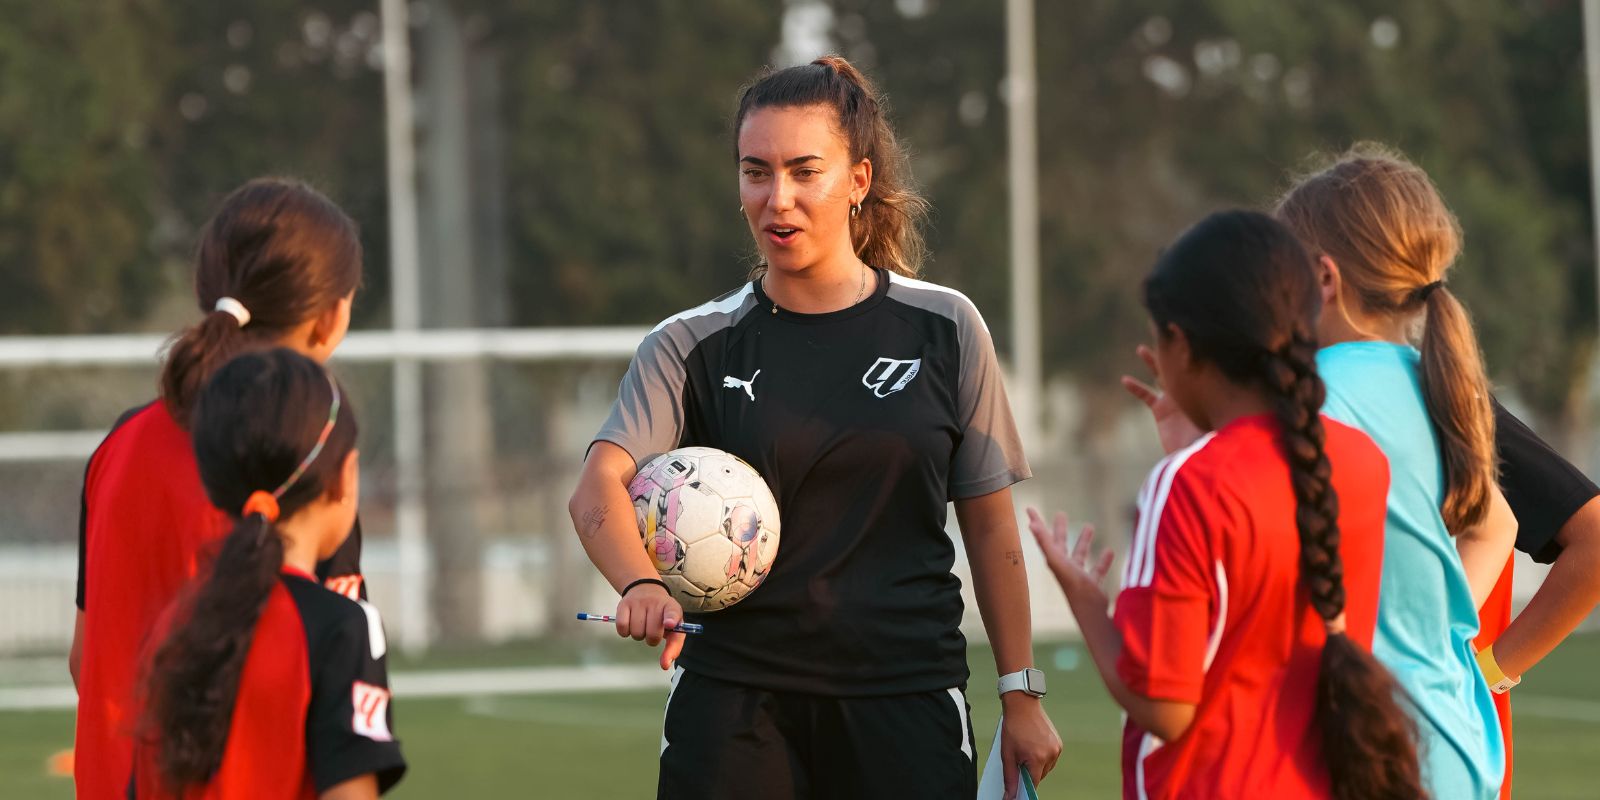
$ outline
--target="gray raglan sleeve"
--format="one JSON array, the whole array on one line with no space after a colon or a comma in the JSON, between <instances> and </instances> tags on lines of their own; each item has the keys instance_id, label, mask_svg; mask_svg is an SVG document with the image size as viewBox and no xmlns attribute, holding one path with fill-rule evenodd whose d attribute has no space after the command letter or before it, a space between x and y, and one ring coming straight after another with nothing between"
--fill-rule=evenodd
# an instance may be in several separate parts
<instances>
[{"instance_id":1,"label":"gray raglan sleeve","mask_svg":"<svg viewBox=\"0 0 1600 800\"><path fill-rule=\"evenodd\" d=\"M980 314L970 302L963 298L955 305L960 353L960 371L957 404L958 421L963 433L954 457L949 491L952 499L977 497L997 491L1032 477L1008 400L991 336Z\"/></svg>"},{"instance_id":2,"label":"gray raglan sleeve","mask_svg":"<svg viewBox=\"0 0 1600 800\"><path fill-rule=\"evenodd\" d=\"M609 441L625 449L634 459L638 468L654 457L676 447L684 430L685 358L688 348L682 346L680 326L668 322L652 332L639 346L620 384L617 398L605 422L595 436L593 441Z\"/></svg>"}]
</instances>

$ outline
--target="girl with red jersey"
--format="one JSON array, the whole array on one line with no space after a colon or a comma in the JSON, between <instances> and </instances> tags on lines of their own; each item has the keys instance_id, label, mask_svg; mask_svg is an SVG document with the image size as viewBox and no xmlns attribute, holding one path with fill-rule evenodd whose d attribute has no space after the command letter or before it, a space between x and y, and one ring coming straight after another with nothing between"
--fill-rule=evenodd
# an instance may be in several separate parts
<instances>
[{"instance_id":1,"label":"girl with red jersey","mask_svg":"<svg viewBox=\"0 0 1600 800\"><path fill-rule=\"evenodd\" d=\"M138 661L157 619L196 570L203 551L227 534L231 522L205 498L188 430L195 395L216 369L243 350L287 346L321 362L328 358L347 332L352 296L361 279L362 251L356 224L331 201L302 182L259 178L232 192L204 228L196 254L195 290L204 319L174 339L163 366L159 399L124 414L90 460L86 471L80 532L78 615L69 665L79 694L75 750L76 796L89 800L124 798L131 766L134 683ZM356 529L339 552L317 569L319 579L352 597L364 596L359 572L360 532Z\"/></svg>"},{"instance_id":2,"label":"girl with red jersey","mask_svg":"<svg viewBox=\"0 0 1600 800\"><path fill-rule=\"evenodd\" d=\"M1169 397L1206 435L1159 463L1139 495L1140 517L1113 616L1100 584L1113 559L1110 550L1095 556L1088 528L1069 552L1063 514L1050 526L1030 508L1030 525L1074 612L1101 677L1127 716L1123 750L1124 798L1315 798L1415 800L1423 795L1412 724L1397 702L1395 681L1368 651L1376 622L1388 483L1388 461L1367 435L1319 414L1326 391L1316 368L1314 325L1321 303L1307 253L1287 228L1259 212L1226 212L1203 219L1164 254L1145 283L1144 299L1155 329L1155 361Z\"/></svg>"},{"instance_id":3,"label":"girl with red jersey","mask_svg":"<svg viewBox=\"0 0 1600 800\"><path fill-rule=\"evenodd\" d=\"M190 419L195 454L206 495L235 522L203 578L190 584L158 629L165 633L147 666L141 699L144 706L131 795L141 799L316 798L342 800L373 798L399 780L406 767L393 733L385 663L386 639L375 608L320 585L312 571L348 538L354 522L359 486L356 418L338 383L318 363L287 349L242 355L221 368L201 392Z\"/></svg>"}]
</instances>

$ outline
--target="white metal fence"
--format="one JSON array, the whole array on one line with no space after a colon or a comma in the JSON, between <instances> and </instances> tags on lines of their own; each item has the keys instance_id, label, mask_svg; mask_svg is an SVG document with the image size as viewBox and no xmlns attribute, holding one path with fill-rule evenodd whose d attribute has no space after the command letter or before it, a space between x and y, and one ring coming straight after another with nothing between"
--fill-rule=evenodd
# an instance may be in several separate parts
<instances>
[{"instance_id":1,"label":"white metal fence","mask_svg":"<svg viewBox=\"0 0 1600 800\"><path fill-rule=\"evenodd\" d=\"M333 366L410 363L429 365L457 363L605 365L612 380L649 329L637 327L602 328L480 329L351 332L338 351ZM393 582L385 592L400 645L413 651L427 646L432 636L429 615L431 575L425 516L413 513L409 520L402 509L426 509L426 485L423 481L393 480L391 538L375 530L367 561L381 572L392 571ZM133 369L154 374L167 336L131 334L122 336L0 337L0 371L87 371ZM10 573L5 594L15 594L10 609L40 608L40 594L56 598L75 578L75 556L60 538L45 544L19 542L4 528L12 514L0 513L0 574ZM89 430L0 432L0 464L31 469L67 464L78 471L106 433L104 428ZM25 613L0 624L0 651L55 643L49 632L60 630L60 613ZM392 442L419 441L422 412L396 408L389 415L392 428L385 437ZM422 474L425 451L396 447L390 451L389 475ZM67 492L73 481L54 480L47 491L56 503L76 507L76 491ZM515 570L485 573L487 583L515 584ZM518 560L502 549L492 562L512 568ZM128 407L150 398L131 393L120 404ZM466 409L465 414L490 414L491 408ZM500 597L517 596L515 591L501 591ZM373 434L368 420L365 435Z\"/></svg>"}]
</instances>

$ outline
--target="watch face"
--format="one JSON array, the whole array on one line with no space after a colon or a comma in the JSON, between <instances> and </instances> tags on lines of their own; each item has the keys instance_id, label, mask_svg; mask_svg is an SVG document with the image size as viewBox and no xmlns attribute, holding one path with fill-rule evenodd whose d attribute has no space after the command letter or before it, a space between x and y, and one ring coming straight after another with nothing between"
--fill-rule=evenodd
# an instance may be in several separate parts
<instances>
[{"instance_id":1,"label":"watch face","mask_svg":"<svg viewBox=\"0 0 1600 800\"><path fill-rule=\"evenodd\" d=\"M1046 691L1045 675L1041 670L1029 668L1025 670L1024 673L1027 688L1026 691L1030 694L1041 697L1045 695Z\"/></svg>"}]
</instances>

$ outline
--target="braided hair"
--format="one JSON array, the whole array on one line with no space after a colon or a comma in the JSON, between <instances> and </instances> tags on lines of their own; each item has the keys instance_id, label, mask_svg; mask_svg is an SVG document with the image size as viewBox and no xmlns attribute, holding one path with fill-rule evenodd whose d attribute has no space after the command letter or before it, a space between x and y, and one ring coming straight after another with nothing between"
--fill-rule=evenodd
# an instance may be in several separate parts
<instances>
[{"instance_id":1,"label":"braided hair","mask_svg":"<svg viewBox=\"0 0 1600 800\"><path fill-rule=\"evenodd\" d=\"M1316 367L1315 321L1320 310L1320 295L1308 253L1286 226L1259 212L1233 211L1211 214L1183 235L1159 260L1144 286L1144 303L1162 334L1174 325L1184 332L1195 358L1215 365L1226 378L1240 385L1257 387L1271 403L1279 422L1296 505L1295 524L1300 542L1300 570L1312 607L1328 628L1316 688L1315 720L1335 799L1342 800L1413 800L1423 796L1414 725L1397 700L1403 691L1384 667L1345 634L1345 594L1338 522L1339 509L1320 411L1327 393Z\"/></svg>"}]
</instances>

